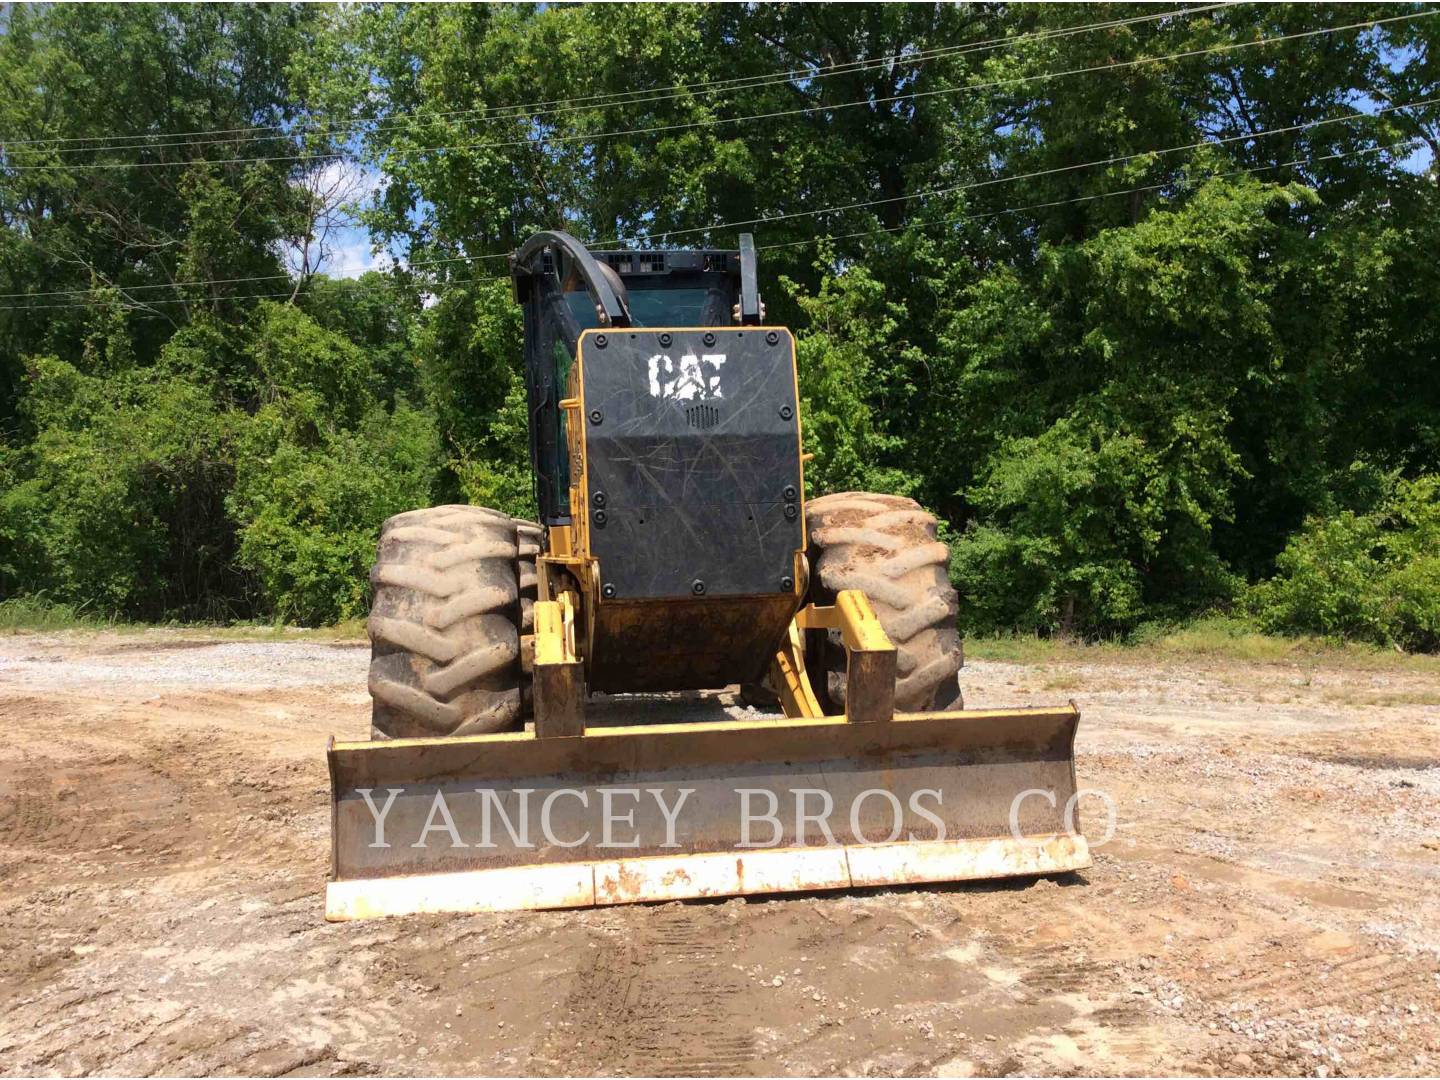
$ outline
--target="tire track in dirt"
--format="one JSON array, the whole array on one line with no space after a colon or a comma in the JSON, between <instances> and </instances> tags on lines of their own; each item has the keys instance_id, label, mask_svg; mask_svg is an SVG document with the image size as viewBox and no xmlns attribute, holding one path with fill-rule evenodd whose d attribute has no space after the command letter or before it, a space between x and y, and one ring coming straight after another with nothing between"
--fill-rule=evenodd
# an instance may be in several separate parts
<instances>
[{"instance_id":1,"label":"tire track in dirt","mask_svg":"<svg viewBox=\"0 0 1440 1080\"><path fill-rule=\"evenodd\" d=\"M56 793L46 784L30 780L25 780L0 793L0 831L6 847L17 848L43 847L68 851L86 848L85 840L89 831L85 816L71 812L74 800L73 793Z\"/></svg>"},{"instance_id":2,"label":"tire track in dirt","mask_svg":"<svg viewBox=\"0 0 1440 1080\"><path fill-rule=\"evenodd\" d=\"M1073 1048L1074 1056L1088 1060L1094 1067L1123 1074L1137 1069L1157 1041L1156 1019L1150 1008L1099 976L1104 967L1085 950L1072 943L1043 945L1023 955L1023 983L1040 1002L1062 1003L1075 1011L1071 1019L1040 1033L1040 1041L1062 1052L1048 1063L1057 1070L1072 1065L1064 1051Z\"/></svg>"},{"instance_id":3,"label":"tire track in dirt","mask_svg":"<svg viewBox=\"0 0 1440 1080\"><path fill-rule=\"evenodd\" d=\"M1228 987L1229 1009L1245 1009L1252 1023L1295 1020L1328 1009L1339 1009L1353 1015L1373 1011L1384 1005L1404 1006L1420 999L1440 999L1440 965L1417 963L1415 959L1386 953L1372 953L1342 960L1336 963L1304 962Z\"/></svg>"},{"instance_id":4,"label":"tire track in dirt","mask_svg":"<svg viewBox=\"0 0 1440 1080\"><path fill-rule=\"evenodd\" d=\"M112 639L81 638L44 646L58 661L0 674L0 891L0 1073L335 1074L340 1073L814 1075L1185 1073L1434 1072L1439 1047L1435 875L1434 708L1344 708L1305 690L1293 701L1285 672L1226 666L1224 694L1188 668L1097 666L1109 686L1094 687L1089 669L1061 668L1088 708L1080 772L1086 783L1115 794L1121 830L1083 879L640 908L325 925L321 906L328 832L324 736L364 734L363 657L323 657L285 643L242 652L124 648L75 680L76 667ZM969 673L977 701L1015 705L1046 677L1040 669L980 662ZM0 640L0 656L35 652L31 639ZM349 690L320 684L348 665L357 671ZM715 696L685 701L686 717L720 707ZM671 701L623 702L660 715ZM1435 693L1433 676L1406 691Z\"/></svg>"},{"instance_id":5,"label":"tire track in dirt","mask_svg":"<svg viewBox=\"0 0 1440 1080\"><path fill-rule=\"evenodd\" d=\"M0 782L0 866L18 879L42 874L44 865L60 860L70 867L70 879L148 877L193 859L199 841L201 805L197 800L195 776L173 775L166 762L171 753L164 748L134 747L132 753L85 760L26 754L18 766L19 780Z\"/></svg>"},{"instance_id":6,"label":"tire track in dirt","mask_svg":"<svg viewBox=\"0 0 1440 1080\"><path fill-rule=\"evenodd\" d=\"M280 1076L302 1068L322 1074L339 1071L331 1045L302 1046L290 1043L253 1024L236 1023L214 1012L183 1009L172 1002L161 1002L152 1015L139 1022L131 1021L123 1033L116 1033L101 1053L91 1041L62 1037L69 1021L55 1023L53 1034L62 1034L59 1043L25 1062L25 1068L36 1071L49 1070L71 1075L100 1071L122 1075L153 1076L157 1075L198 1076L225 1074ZM326 1061L334 1063L333 1068L323 1068ZM132 1009L138 1002L128 1001Z\"/></svg>"},{"instance_id":7,"label":"tire track in dirt","mask_svg":"<svg viewBox=\"0 0 1440 1080\"><path fill-rule=\"evenodd\" d=\"M753 1030L760 1021L743 975L732 967L723 937L715 932L712 906L675 906L649 910L626 934L603 936L580 971L567 1005L577 1030L591 1033L600 1045L582 1056L554 1045L550 1055L577 1071L611 1071L624 1075L720 1076L756 1074L757 1056Z\"/></svg>"}]
</instances>

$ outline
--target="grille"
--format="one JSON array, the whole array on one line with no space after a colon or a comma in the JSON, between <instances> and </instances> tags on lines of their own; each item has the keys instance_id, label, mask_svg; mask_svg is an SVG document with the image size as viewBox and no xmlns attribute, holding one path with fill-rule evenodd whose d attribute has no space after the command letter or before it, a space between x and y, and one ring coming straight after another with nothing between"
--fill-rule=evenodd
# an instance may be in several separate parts
<instances>
[{"instance_id":1,"label":"grille","mask_svg":"<svg viewBox=\"0 0 1440 1080\"><path fill-rule=\"evenodd\" d=\"M719 422L720 414L718 407L706 404L690 405L685 410L685 414L688 425L696 429L708 429L713 427Z\"/></svg>"}]
</instances>

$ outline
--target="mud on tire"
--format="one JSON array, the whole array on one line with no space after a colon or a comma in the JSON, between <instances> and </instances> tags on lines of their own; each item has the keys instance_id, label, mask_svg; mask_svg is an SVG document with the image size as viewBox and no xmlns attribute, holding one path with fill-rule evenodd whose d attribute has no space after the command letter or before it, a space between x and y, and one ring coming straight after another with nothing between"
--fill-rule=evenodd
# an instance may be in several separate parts
<instances>
[{"instance_id":1,"label":"mud on tire","mask_svg":"<svg viewBox=\"0 0 1440 1080\"><path fill-rule=\"evenodd\" d=\"M398 514L383 524L371 580L375 592L368 624L372 648L369 683L372 700L372 735L377 738L420 737L494 732L514 725L522 714L522 676L519 660L519 628L526 605L522 605L516 522L505 514L479 507L448 505Z\"/></svg>"},{"instance_id":2,"label":"mud on tire","mask_svg":"<svg viewBox=\"0 0 1440 1080\"><path fill-rule=\"evenodd\" d=\"M935 518L911 498L846 491L818 498L806 504L811 569L811 600L818 604L830 604L841 589L859 589L865 592L897 651L896 710L911 712L963 707L958 675L964 659L956 624L958 597L948 578L948 546L938 540ZM830 631L822 651L824 687L834 708L843 708L845 699L845 653L837 631Z\"/></svg>"}]
</instances>

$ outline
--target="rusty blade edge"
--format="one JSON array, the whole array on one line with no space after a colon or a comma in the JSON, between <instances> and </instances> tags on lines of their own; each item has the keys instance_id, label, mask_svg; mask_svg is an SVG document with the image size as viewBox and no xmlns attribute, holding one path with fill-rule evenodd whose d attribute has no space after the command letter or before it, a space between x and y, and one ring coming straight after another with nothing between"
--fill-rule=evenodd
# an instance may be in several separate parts
<instances>
[{"instance_id":1,"label":"rusty blade edge","mask_svg":"<svg viewBox=\"0 0 1440 1080\"><path fill-rule=\"evenodd\" d=\"M511 867L449 873L332 881L327 884L326 917L330 922L430 913L466 913L587 907L630 903L840 889L865 886L951 882L1061 873L1091 866L1088 844L1083 836L1056 834L1035 837L929 841L694 854Z\"/></svg>"}]
</instances>

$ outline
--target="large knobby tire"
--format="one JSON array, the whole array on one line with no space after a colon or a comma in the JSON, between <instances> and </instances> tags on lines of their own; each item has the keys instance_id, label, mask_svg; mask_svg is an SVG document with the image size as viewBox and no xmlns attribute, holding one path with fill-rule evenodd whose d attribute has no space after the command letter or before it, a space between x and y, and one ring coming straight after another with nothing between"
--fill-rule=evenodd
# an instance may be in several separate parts
<instances>
[{"instance_id":1,"label":"large knobby tire","mask_svg":"<svg viewBox=\"0 0 1440 1080\"><path fill-rule=\"evenodd\" d=\"M398 514L384 522L371 581L375 589L368 626L372 647L369 686L372 697L372 735L377 738L425 737L495 732L515 725L522 713L522 674L519 659L519 627L522 616L516 522L503 513L478 507L450 505Z\"/></svg>"},{"instance_id":2,"label":"large knobby tire","mask_svg":"<svg viewBox=\"0 0 1440 1080\"><path fill-rule=\"evenodd\" d=\"M841 589L863 590L897 650L896 709L907 713L963 707L958 675L964 659L956 622L959 600L947 574L948 546L937 539L936 519L911 498L848 491L818 498L807 504L807 523L812 571L811 600L818 604L830 604ZM826 639L822 657L826 675L825 688L835 708L844 708L846 656L837 631L830 631Z\"/></svg>"}]
</instances>

